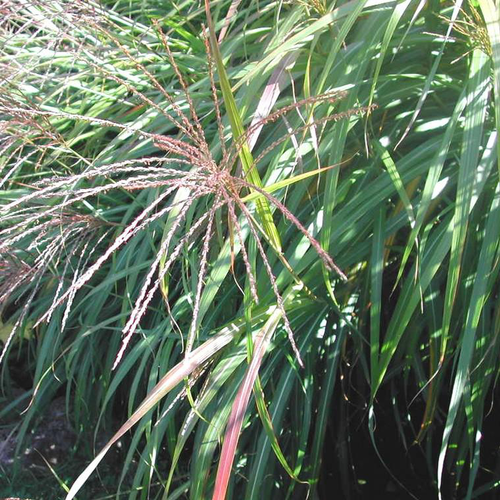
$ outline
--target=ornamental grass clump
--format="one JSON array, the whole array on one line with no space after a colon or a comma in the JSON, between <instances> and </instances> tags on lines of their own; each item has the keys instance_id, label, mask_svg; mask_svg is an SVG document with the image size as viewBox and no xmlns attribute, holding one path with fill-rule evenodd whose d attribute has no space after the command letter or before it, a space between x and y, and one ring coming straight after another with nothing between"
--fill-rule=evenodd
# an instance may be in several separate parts
<instances>
[{"instance_id":1,"label":"ornamental grass clump","mask_svg":"<svg viewBox=\"0 0 500 500\"><path fill-rule=\"evenodd\" d=\"M15 436L19 454L47 406L64 396L67 415L78 436L75 455L55 471L72 499L84 485L89 498L126 494L130 498L304 498L381 496L395 489L400 497L478 498L498 488L496 384L500 356L498 131L500 127L498 5L490 0L425 3L421 0L331 1L178 3L118 0L111 3L11 0L0 4L0 340L1 344L0 431ZM118 442L115 466L103 459ZM18 497L20 491L3 491L0 495ZM26 484L16 475L11 485Z\"/></svg>"},{"instance_id":2,"label":"ornamental grass clump","mask_svg":"<svg viewBox=\"0 0 500 500\"><path fill-rule=\"evenodd\" d=\"M330 91L294 102L257 120L242 134L238 110L228 105L233 138L223 123L221 101L214 74L214 50L222 80L226 78L215 39L204 35L208 77L219 142L214 149L210 147L194 98L170 48L170 43L157 20L152 23L180 87L175 94L168 90L146 66L113 32L114 27L103 18L87 18L96 39L106 39L143 81L162 98L154 100L140 87L109 67L105 60L97 62L81 42L73 55L75 68L81 60L105 82L114 82L116 94L134 96L136 108L149 110L168 123L177 133L165 134L148 131L133 123L61 109L25 97L22 91L17 92L15 75L4 85L0 98L0 112L5 120L3 148L7 153L9 167L0 182L11 185L10 177L28 166L35 171L46 155L55 157L63 171L40 171L42 179L14 183L22 187L22 193L3 204L0 217L0 252L6 256L3 261L2 296L5 300L14 294L22 310L1 352L0 361L8 354L13 339L32 310L34 301L50 290L43 308L38 307L34 330L46 323L56 325L59 336L64 335L73 307L78 305L78 294L84 287L95 286L105 266L142 231L150 231L161 222L165 228L159 245L139 284L121 331L122 341L110 370L117 368L156 295L161 291L167 313L171 314L169 287L170 275L183 257L193 251L198 253L196 281L190 300L192 311L187 335L180 334L187 370L178 365L165 376L179 370L193 380L186 385L185 396L206 362L238 332L233 329L215 349L207 345L198 357L194 348L200 326L200 305L218 237L228 238L233 272L237 263L237 255L241 255L250 300L257 306L259 297L254 258L259 255L275 300L272 334L281 320L299 365L303 363L286 310L285 299L272 267L270 253L277 257L296 282L311 294L285 258L274 221L273 209L305 237L327 270L347 281L346 276L312 234L272 192L334 167L321 168L269 186L262 185L258 168L262 160L284 142L320 129L329 123L361 114L369 108L358 107L335 113L332 107L347 95L343 91ZM156 149L151 155L111 162L96 162L75 151L59 126L61 122L79 123L83 126L125 134L131 149L138 140ZM125 225L114 222L99 207L99 200L105 200L116 191L132 195L149 189L155 192L142 209L132 214ZM310 116L301 126L290 129L268 145L253 160L248 143L255 144L263 127L301 109L310 109ZM108 445L112 444L161 398L165 388L160 383ZM312 109L328 105L327 115L314 119ZM192 217L192 208L200 203L206 207L201 215ZM77 37L65 30L57 35L77 41ZM252 375L254 381L265 349L260 354ZM226 89L221 95L225 105L232 97ZM79 165L80 173L73 173L72 161ZM78 482L70 494L71 498L82 484ZM9 271L15 262L19 271ZM57 275L50 279L53 269L58 269ZM176 375L174 386L183 380Z\"/></svg>"}]
</instances>

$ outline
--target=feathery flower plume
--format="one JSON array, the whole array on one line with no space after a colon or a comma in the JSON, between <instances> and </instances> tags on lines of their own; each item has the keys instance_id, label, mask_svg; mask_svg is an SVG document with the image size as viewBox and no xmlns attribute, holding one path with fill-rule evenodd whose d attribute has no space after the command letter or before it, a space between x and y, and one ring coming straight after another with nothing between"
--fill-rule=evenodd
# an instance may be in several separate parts
<instances>
[{"instance_id":1,"label":"feathery flower plume","mask_svg":"<svg viewBox=\"0 0 500 500\"><path fill-rule=\"evenodd\" d=\"M155 102L136 86L108 70L105 65L90 59L86 61L102 77L124 88L145 106L156 111L179 131L178 137L147 132L135 126L102 118L63 111L13 97L7 92L0 95L0 113L30 129L39 131L38 140L28 153L16 149L11 136L5 135L4 148L11 151L10 170L2 174L2 183L7 183L14 170L22 167L23 161L53 144L68 147L52 125L54 120L68 119L94 126L115 129L133 136L149 140L165 155L139 158L101 165L88 164L81 173L53 176L30 185L31 192L9 202L0 209L0 252L11 257L0 257L0 304L18 288L31 282L31 294L24 306L23 318L39 288L43 278L56 261L66 260L51 303L38 322L49 321L57 308L65 304L62 327L66 324L78 291L91 281L118 249L128 244L137 233L148 228L154 222L176 214L147 272L122 332L123 341L113 367L118 365L151 302L186 246L198 245L200 250L197 284L193 292L191 324L185 347L186 356L192 351L199 327L199 311L210 263L210 253L218 211L225 210L230 232L236 235L251 294L255 302L259 301L256 275L249 258L246 237L253 238L283 318L284 327L298 361L302 364L286 312L285 304L267 254L268 240L251 208L242 200L247 192L256 192L304 235L326 267L345 280L346 276L311 234L279 199L249 181L249 172L241 173L236 167L238 156L250 136L263 125L277 121L286 114L305 106L336 102L346 95L342 92L331 92L297 101L270 114L249 128L243 136L227 145L214 73L214 65L209 42L205 40L209 77L222 158L216 160L210 150L201 121L188 86L171 50L168 39L157 21L154 26L179 84L182 97L188 108L183 110L178 97L169 92L137 57L100 20L93 27L112 41L128 61L164 99L163 103ZM114 190L136 191L157 187L158 196L139 213L105 246L114 225L93 215L79 213L81 203ZM272 150L295 134L366 111L363 107L346 112L327 115L286 133L263 150L254 160L253 169ZM203 199L208 204L206 212L188 225L186 219L191 206ZM29 242L25 250L37 255L34 264L26 264L18 253ZM15 262L19 268L15 280L10 270ZM12 335L0 355L0 362L7 352ZM97 244L89 245L89 235L97 240ZM174 196L181 191L189 195L179 198ZM77 56L86 57L83 48ZM19 250L11 255L13 247Z\"/></svg>"}]
</instances>

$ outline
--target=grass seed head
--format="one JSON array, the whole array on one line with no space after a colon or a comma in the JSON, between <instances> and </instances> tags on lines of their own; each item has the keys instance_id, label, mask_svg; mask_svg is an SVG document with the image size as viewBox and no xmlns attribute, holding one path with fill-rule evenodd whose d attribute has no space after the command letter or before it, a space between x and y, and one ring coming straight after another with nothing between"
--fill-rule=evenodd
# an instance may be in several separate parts
<instances>
[{"instance_id":1,"label":"grass seed head","mask_svg":"<svg viewBox=\"0 0 500 500\"><path fill-rule=\"evenodd\" d=\"M284 326L298 360L302 363L286 311L286 305L279 288L268 254L271 249L258 221L243 201L243 193L256 191L305 236L327 268L346 280L345 275L318 242L280 200L249 182L248 173L241 173L236 167L239 153L256 127L275 122L286 114L305 107L312 108L323 103L332 104L346 96L344 92L330 92L294 102L270 114L245 132L244 136L227 146L214 72L214 65L209 43L205 40L209 78L222 156L218 161L213 157L191 92L179 68L167 37L158 21L154 21L154 27L180 87L180 94L174 95L158 80L135 52L114 34L109 24L89 20L97 33L114 46L124 59L163 99L160 103L147 95L145 90L109 70L106 64L91 57L88 48L80 46L74 57L99 74L103 81L110 81L134 95L145 108L156 112L180 131L178 137L145 131L132 123L124 123L47 106L41 107L18 97L13 101L8 92L0 98L0 113L9 117L11 128L27 127L32 149L42 155L42 136L71 150L57 130L57 121L73 121L91 127L110 128L133 137L149 139L165 156L147 157L97 165L91 160L85 160L86 167L78 174L51 176L31 185L32 191L6 204L0 218L0 248L6 249L30 240L29 247L38 253L36 271L27 263L24 278L6 287L9 293L29 280L36 281L68 252L72 259L90 233L101 242L100 249L79 262L78 270L65 269L70 281L61 281L50 306L40 320L48 321L57 307L66 302L63 325L68 318L70 306L79 290L95 276L118 249L128 244L139 231L145 230L158 220L175 213L175 220L170 226L143 281L123 331L123 342L115 362L116 367L164 279L171 271L186 245L198 244L201 250L196 288L193 292L193 314L185 351L188 355L194 344L199 326L200 306L210 267L210 249L213 244L215 219L218 211L226 210L229 229L236 236L254 302L259 301L256 274L246 247L247 232L254 241L283 318ZM92 215L82 212L82 203L115 190L134 191L158 187L159 195L103 247L113 227ZM252 168L256 168L265 155L296 133L306 133L308 129L364 112L363 107L313 120L275 141L257 156ZM186 216L191 207L201 199L206 200L207 209L204 215L187 223ZM190 193L181 201L174 202L179 190ZM60 233L56 239L51 236L55 230ZM7 148L15 151L15 145L7 144Z\"/></svg>"}]
</instances>

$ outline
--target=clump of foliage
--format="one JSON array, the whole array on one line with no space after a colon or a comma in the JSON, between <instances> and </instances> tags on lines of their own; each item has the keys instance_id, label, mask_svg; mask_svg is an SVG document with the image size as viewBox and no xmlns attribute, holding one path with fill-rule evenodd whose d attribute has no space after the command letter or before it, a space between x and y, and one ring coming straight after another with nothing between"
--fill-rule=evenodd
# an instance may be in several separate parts
<instances>
[{"instance_id":1,"label":"clump of foliage","mask_svg":"<svg viewBox=\"0 0 500 500\"><path fill-rule=\"evenodd\" d=\"M0 112L1 116L0 299L4 329L1 363L6 400L16 382L11 369L21 358L31 379L24 393L31 401L16 431L20 449L37 417L56 395L65 394L69 418L81 437L76 449L83 449L88 433L119 429L68 491L72 499L118 440L127 447L115 493L126 490L129 498L203 498L321 496L326 484L322 462L333 463L335 489L346 498L362 493L362 483L383 492L389 482L407 494L461 495L471 498L496 487L499 480L483 443L498 367L500 320L497 304L500 230L497 126L500 120L500 45L494 22L500 9L490 0L474 4L404 1L323 2L186 4L54 2L14 0L2 4ZM386 479L383 485L373 478L355 483L366 471L362 463L368 446ZM404 455L409 463L403 476L396 470Z\"/></svg>"}]
</instances>

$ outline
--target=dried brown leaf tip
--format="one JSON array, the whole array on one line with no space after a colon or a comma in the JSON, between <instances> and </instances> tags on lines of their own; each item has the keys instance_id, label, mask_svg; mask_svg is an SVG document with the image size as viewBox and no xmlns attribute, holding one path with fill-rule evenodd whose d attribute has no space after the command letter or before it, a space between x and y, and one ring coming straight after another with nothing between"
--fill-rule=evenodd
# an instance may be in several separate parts
<instances>
[{"instance_id":1,"label":"dried brown leaf tip","mask_svg":"<svg viewBox=\"0 0 500 500\"><path fill-rule=\"evenodd\" d=\"M32 192L12 201L3 207L0 218L0 248L6 248L29 240L29 248L37 252L40 266L34 276L46 271L62 256L61 249L78 258L78 267L68 266L54 295L52 303L40 320L49 321L58 305L66 304L62 322L64 327L77 292L94 278L113 254L126 245L141 231L147 230L156 221L163 220L167 228L145 275L123 330L123 341L114 365L118 364L153 299L185 249L197 248L199 257L197 283L192 293L192 318L186 344L186 355L192 350L199 326L202 297L209 274L216 221L227 221L227 227L219 227L219 232L231 235L233 249L237 245L247 276L251 295L255 301L259 301L256 272L249 256L248 239L252 238L283 317L284 327L299 361L300 357L286 312L285 303L267 252L275 252L250 204L242 200L249 191L255 191L307 238L326 268L347 279L345 275L310 232L282 202L263 188L254 186L237 166L239 154L249 136L263 124L275 122L285 115L301 108L313 107L323 103L334 103L346 95L342 92L331 92L297 101L272 113L247 131L242 139L227 144L211 54L207 43L208 72L221 151L217 160L212 153L190 89L176 61L168 40L159 23L155 21L154 26L179 85L175 93L168 91L142 60L101 24L95 28L119 49L124 58L162 99L155 99L138 86L90 59L83 61L104 80L112 81L134 95L145 109L153 110L179 131L178 136L168 136L143 130L132 123L119 123L108 119L39 108L26 103L10 109L0 102L0 112L25 121L28 125L39 120L50 122L59 119L72 120L94 126L117 129L131 137L149 138L164 154L99 165L90 161L80 173L55 176L37 183ZM92 216L82 213L81 205L113 190L135 191L156 187L158 195L118 230ZM252 168L256 168L265 155L295 134L364 112L368 108L358 108L310 120L293 131L289 131L259 153ZM187 217L201 200L206 208L197 218ZM50 237L53 227L58 227L59 237ZM77 56L84 58L85 51L80 51Z\"/></svg>"}]
</instances>

